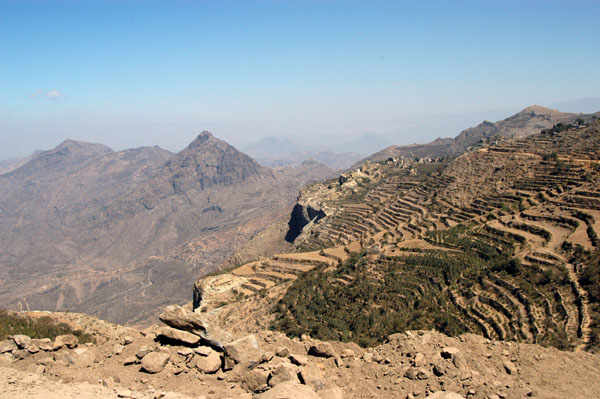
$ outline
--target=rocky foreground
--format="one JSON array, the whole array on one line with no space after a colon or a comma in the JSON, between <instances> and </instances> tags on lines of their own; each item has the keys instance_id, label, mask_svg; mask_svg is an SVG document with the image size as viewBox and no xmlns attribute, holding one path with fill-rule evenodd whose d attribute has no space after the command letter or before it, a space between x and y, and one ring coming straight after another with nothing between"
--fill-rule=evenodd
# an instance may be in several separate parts
<instances>
[{"instance_id":1,"label":"rocky foreground","mask_svg":"<svg viewBox=\"0 0 600 399\"><path fill-rule=\"evenodd\" d=\"M390 336L386 343L374 348L365 349L351 343L323 342L304 336L300 339L290 339L278 332L266 331L251 335L211 328L197 314L178 306L168 306L159 318L168 326L154 326L142 331L107 323L86 315L70 314L52 314L95 335L97 343L80 345L73 335L58 336L53 341L16 335L0 343L0 397L21 398L113 398L202 398L271 399L300 398L331 399L354 398L527 398L585 398L600 397L600 355L581 352L564 352L535 345L492 341L471 333L454 339L433 331L410 331Z\"/></svg>"}]
</instances>

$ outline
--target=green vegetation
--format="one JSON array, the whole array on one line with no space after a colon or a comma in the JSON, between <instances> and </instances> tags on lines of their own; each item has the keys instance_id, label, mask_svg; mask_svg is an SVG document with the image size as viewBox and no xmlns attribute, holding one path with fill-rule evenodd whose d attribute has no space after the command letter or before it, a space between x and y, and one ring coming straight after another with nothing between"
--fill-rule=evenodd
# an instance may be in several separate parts
<instances>
[{"instance_id":1,"label":"green vegetation","mask_svg":"<svg viewBox=\"0 0 600 399\"><path fill-rule=\"evenodd\" d=\"M78 337L80 343L93 342L93 336L78 330L73 330L67 323L59 323L47 316L36 318L22 316L6 310L0 309L0 340L6 339L9 335L23 334L35 339L46 338L54 339L57 335L72 334Z\"/></svg>"},{"instance_id":2,"label":"green vegetation","mask_svg":"<svg viewBox=\"0 0 600 399\"><path fill-rule=\"evenodd\" d=\"M589 310L592 322L590 326L591 330L591 341L588 349L596 352L600 352L600 250L596 249L593 253L578 257L573 260L580 261L584 266L580 279L580 284L588 292Z\"/></svg>"},{"instance_id":3,"label":"green vegetation","mask_svg":"<svg viewBox=\"0 0 600 399\"><path fill-rule=\"evenodd\" d=\"M544 268L540 265L524 264L514 256L519 236L506 235L469 225L459 225L444 231L428 231L423 238L435 245L449 248L454 251L416 249L404 250L402 256L372 258L365 253L354 254L334 271L325 271L325 267L316 268L296 280L275 308L276 318L272 327L293 336L308 334L319 339L353 341L362 346L370 346L381 342L392 333L413 329L435 329L452 336L466 332L471 332L498 339L524 339L522 325L527 322L538 343L563 349L571 348L571 344L568 337L552 318L545 319L544 331L540 331L530 324L532 315L522 320L513 308L514 303L501 296L490 296L489 282L503 283L519 302L542 309L552 306L548 300L560 286L570 290L570 284L566 270L559 268Z\"/></svg>"},{"instance_id":4,"label":"green vegetation","mask_svg":"<svg viewBox=\"0 0 600 399\"><path fill-rule=\"evenodd\" d=\"M548 153L543 155L543 159L544 161L548 161L557 162L558 160L558 156L557 152L551 152L553 153Z\"/></svg>"},{"instance_id":5,"label":"green vegetation","mask_svg":"<svg viewBox=\"0 0 600 399\"><path fill-rule=\"evenodd\" d=\"M394 261L383 261L378 263L375 270L369 265L365 254L353 256L335 271L326 273L323 268L313 270L295 281L276 308L278 317L274 324L274 328L282 330L295 337L305 333L320 339L353 341L363 346L373 345L383 341L391 333L408 329L420 329L435 328L450 335L455 335L467 331L456 317L458 311L452 304L449 297L440 291L446 280L450 280L463 266L460 262L433 256L425 259L418 255L407 256L406 263ZM406 273L407 268L415 267L416 275L422 277L428 274L436 275L436 269L443 264L445 273L438 274L439 282L426 288L420 288L418 280L410 279ZM350 276L353 282L347 285L335 281L343 276ZM449 311L439 312L440 307Z\"/></svg>"}]
</instances>

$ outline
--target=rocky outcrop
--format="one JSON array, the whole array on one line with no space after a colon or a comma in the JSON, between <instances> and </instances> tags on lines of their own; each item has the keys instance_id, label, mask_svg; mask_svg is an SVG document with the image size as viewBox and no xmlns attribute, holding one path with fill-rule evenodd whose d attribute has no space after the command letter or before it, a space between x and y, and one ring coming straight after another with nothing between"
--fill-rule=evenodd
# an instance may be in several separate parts
<instances>
[{"instance_id":1,"label":"rocky outcrop","mask_svg":"<svg viewBox=\"0 0 600 399\"><path fill-rule=\"evenodd\" d=\"M288 224L288 231L285 238L286 242L293 242L301 233L304 227L311 222L315 222L325 217L326 213L317 204L311 203L300 203L300 201L294 206Z\"/></svg>"},{"instance_id":2,"label":"rocky outcrop","mask_svg":"<svg viewBox=\"0 0 600 399\"><path fill-rule=\"evenodd\" d=\"M163 312L159 316L159 320L173 328L185 331L199 335L207 330L206 323L195 313L177 305L166 306Z\"/></svg>"}]
</instances>

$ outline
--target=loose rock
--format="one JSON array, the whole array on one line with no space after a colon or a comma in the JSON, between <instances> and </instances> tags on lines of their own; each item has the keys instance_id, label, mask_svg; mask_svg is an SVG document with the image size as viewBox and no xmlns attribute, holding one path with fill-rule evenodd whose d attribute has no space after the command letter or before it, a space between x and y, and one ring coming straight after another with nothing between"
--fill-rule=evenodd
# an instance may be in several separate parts
<instances>
[{"instance_id":1,"label":"loose rock","mask_svg":"<svg viewBox=\"0 0 600 399\"><path fill-rule=\"evenodd\" d=\"M71 334L67 334L65 335L60 335L55 338L54 345L55 350L58 349L65 347L65 346L70 349L77 347L79 342L77 337Z\"/></svg>"},{"instance_id":2,"label":"loose rock","mask_svg":"<svg viewBox=\"0 0 600 399\"><path fill-rule=\"evenodd\" d=\"M15 341L10 340L6 340L0 341L0 353L3 353L12 352L18 349L17 345L13 342Z\"/></svg>"},{"instance_id":3,"label":"loose rock","mask_svg":"<svg viewBox=\"0 0 600 399\"><path fill-rule=\"evenodd\" d=\"M312 345L308 352L309 355L320 357L333 357L337 356L331 344L324 342L319 342L318 344Z\"/></svg>"},{"instance_id":4,"label":"loose rock","mask_svg":"<svg viewBox=\"0 0 600 399\"><path fill-rule=\"evenodd\" d=\"M224 345L224 349L226 357L234 362L235 364L243 362L259 362L262 356L259 350L258 344L254 335L249 335Z\"/></svg>"},{"instance_id":5,"label":"loose rock","mask_svg":"<svg viewBox=\"0 0 600 399\"><path fill-rule=\"evenodd\" d=\"M176 341L181 343L185 345L191 345L189 346L197 345L200 341L200 337L194 334L190 333L186 331L179 330L169 327L163 327L159 332L157 339L164 339Z\"/></svg>"},{"instance_id":6,"label":"loose rock","mask_svg":"<svg viewBox=\"0 0 600 399\"><path fill-rule=\"evenodd\" d=\"M31 344L32 340L29 336L20 334L12 336L12 339L19 349L27 349L27 347Z\"/></svg>"},{"instance_id":7,"label":"loose rock","mask_svg":"<svg viewBox=\"0 0 600 399\"><path fill-rule=\"evenodd\" d=\"M195 365L198 370L204 373L209 374L215 373L221 368L222 362L220 354L216 351L212 350L208 356L196 356L196 363Z\"/></svg>"},{"instance_id":8,"label":"loose rock","mask_svg":"<svg viewBox=\"0 0 600 399\"><path fill-rule=\"evenodd\" d=\"M164 353L156 352L152 352L143 357L142 362L141 360L142 369L149 373L153 374L161 372L164 368L168 361L170 357L168 354Z\"/></svg>"}]
</instances>

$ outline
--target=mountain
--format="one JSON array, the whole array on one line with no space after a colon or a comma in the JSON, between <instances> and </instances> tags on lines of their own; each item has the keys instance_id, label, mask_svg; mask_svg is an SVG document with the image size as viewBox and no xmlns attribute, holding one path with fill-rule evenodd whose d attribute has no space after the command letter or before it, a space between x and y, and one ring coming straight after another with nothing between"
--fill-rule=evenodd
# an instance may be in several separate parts
<instances>
[{"instance_id":1,"label":"mountain","mask_svg":"<svg viewBox=\"0 0 600 399\"><path fill-rule=\"evenodd\" d=\"M30 161L34 157L43 151L39 150L28 156L20 158L13 158L0 161L0 175L11 172L11 171L16 169Z\"/></svg>"},{"instance_id":2,"label":"mountain","mask_svg":"<svg viewBox=\"0 0 600 399\"><path fill-rule=\"evenodd\" d=\"M240 329L247 325L276 330L298 337L308 334L314 338L354 343L371 347L387 341L390 335L413 329L436 330L452 336L468 333L481 335L490 340L529 342L566 350L600 351L600 223L600 121L585 117L589 121L558 125L531 135L542 123L536 115L546 111L529 108L509 120L464 133L461 143L469 142L473 131L480 137L498 137L456 157L440 159L399 159L366 163L331 180L319 182L304 187L290 215L286 237L289 245L282 250L233 268L220 276L203 278L196 283L193 307L210 316L211 323ZM217 282L231 289L215 292L210 287ZM552 113L550 119L570 116Z\"/></svg>"},{"instance_id":3,"label":"mountain","mask_svg":"<svg viewBox=\"0 0 600 399\"><path fill-rule=\"evenodd\" d=\"M472 146L477 145L486 140L494 138L522 138L539 132L544 129L550 128L559 123L573 123L578 117L588 121L592 118L593 114L579 114L565 113L535 105L526 108L513 116L497 122L484 121L477 126L463 130L456 138L439 138L432 142L425 144L419 144L400 146L391 146L371 155L353 166L358 167L366 160L377 162L384 160L390 157L431 158L455 155L460 154ZM600 116L600 111L594 115Z\"/></svg>"},{"instance_id":4,"label":"mountain","mask_svg":"<svg viewBox=\"0 0 600 399\"><path fill-rule=\"evenodd\" d=\"M42 152L20 167L0 177L0 305L13 308L62 309L76 310L96 314L113 321L139 322L156 315L155 309L168 301L184 300L186 285L199 275L215 270L235 248L284 215L284 211L296 198L299 187L307 181L291 168L276 172L261 166L251 158L207 132L203 132L183 150L175 155L157 147L146 147L116 152L103 145L67 140L52 150ZM318 179L319 173L331 173L322 165L305 166L305 172Z\"/></svg>"}]
</instances>

